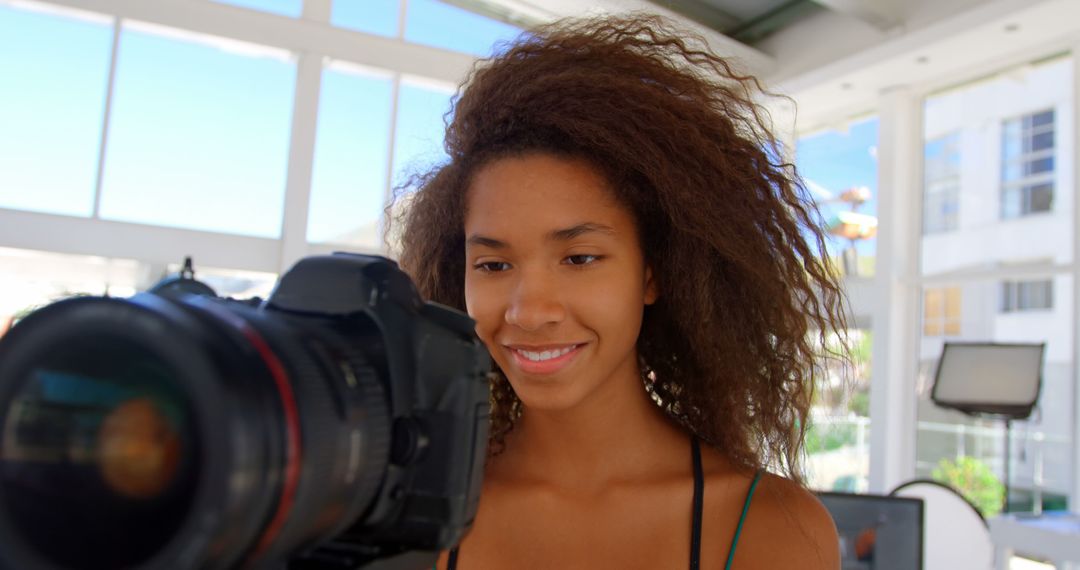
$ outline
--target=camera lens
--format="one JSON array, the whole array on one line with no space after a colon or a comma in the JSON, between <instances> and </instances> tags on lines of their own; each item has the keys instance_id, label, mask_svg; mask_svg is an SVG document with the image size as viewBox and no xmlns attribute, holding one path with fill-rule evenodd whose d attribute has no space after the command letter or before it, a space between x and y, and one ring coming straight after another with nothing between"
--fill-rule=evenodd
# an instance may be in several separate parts
<instances>
[{"instance_id":1,"label":"camera lens","mask_svg":"<svg viewBox=\"0 0 1080 570\"><path fill-rule=\"evenodd\" d=\"M176 533L192 505L200 459L191 406L168 364L149 348L126 336L82 334L54 343L48 358L25 371L3 413L0 477L7 490L8 516L22 535L23 541L58 565L78 568L90 559L109 567L134 567L160 550Z\"/></svg>"},{"instance_id":2,"label":"camera lens","mask_svg":"<svg viewBox=\"0 0 1080 570\"><path fill-rule=\"evenodd\" d=\"M223 569L281 559L289 552L345 529L360 517L379 488L390 455L387 401L375 367L382 368L378 330L369 318L312 327L308 321L217 299L187 296L172 300L144 293L129 300L87 297L67 300L43 308L16 325L0 345L0 568L96 569Z\"/></svg>"}]
</instances>

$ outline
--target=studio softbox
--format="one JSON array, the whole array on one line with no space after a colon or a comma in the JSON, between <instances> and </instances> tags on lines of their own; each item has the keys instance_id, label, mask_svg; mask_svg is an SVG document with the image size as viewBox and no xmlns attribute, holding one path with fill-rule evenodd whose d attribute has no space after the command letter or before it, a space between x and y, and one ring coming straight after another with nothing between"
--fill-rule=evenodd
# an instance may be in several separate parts
<instances>
[{"instance_id":1,"label":"studio softbox","mask_svg":"<svg viewBox=\"0 0 1080 570\"><path fill-rule=\"evenodd\" d=\"M1045 344L1015 344L948 342L944 347L937 369L931 399L937 405L958 410L967 414L997 416L1007 419L1023 419L1028 418L1038 399L1041 387L1042 367Z\"/></svg>"}]
</instances>

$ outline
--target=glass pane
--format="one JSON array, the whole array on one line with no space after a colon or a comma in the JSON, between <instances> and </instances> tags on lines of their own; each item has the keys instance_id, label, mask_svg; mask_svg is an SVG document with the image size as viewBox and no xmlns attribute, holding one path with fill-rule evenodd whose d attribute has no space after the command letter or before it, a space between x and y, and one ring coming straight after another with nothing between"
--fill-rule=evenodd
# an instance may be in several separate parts
<instances>
[{"instance_id":1,"label":"glass pane","mask_svg":"<svg viewBox=\"0 0 1080 570\"><path fill-rule=\"evenodd\" d=\"M299 17L302 12L302 6L303 0L211 0L217 2L277 14L290 17ZM371 0L364 0L365 3Z\"/></svg>"},{"instance_id":2,"label":"glass pane","mask_svg":"<svg viewBox=\"0 0 1080 570\"><path fill-rule=\"evenodd\" d=\"M61 299L77 295L108 295L118 297L126 297L136 293L141 275L141 269L138 263L132 260L106 258L94 256L70 255L0 247L0 337L16 321L35 309Z\"/></svg>"},{"instance_id":3,"label":"glass pane","mask_svg":"<svg viewBox=\"0 0 1080 570\"><path fill-rule=\"evenodd\" d=\"M1003 168L1002 179L1005 182L1010 182L1018 180L1024 176L1024 168L1027 164L1014 161L1005 163Z\"/></svg>"},{"instance_id":4,"label":"glass pane","mask_svg":"<svg viewBox=\"0 0 1080 570\"><path fill-rule=\"evenodd\" d=\"M956 338L941 339L924 334L919 346L917 457L917 476L937 479L960 488L988 515L1001 509L1005 479L1005 458L1010 457L1011 510L1030 510L1034 501L1041 501L1047 511L1065 508L1073 475L1071 464L1072 403L1075 386L1072 380L1072 276L1057 276L1049 283L1044 281L1024 282L1019 287L993 280L968 280L953 284L960 292L961 306L956 333L950 333L946 323L946 334ZM1028 420L1014 421L1008 455L1005 451L1006 440L1003 422L995 419L975 418L937 405L930 399L937 364L945 340L966 342L1045 343L1041 393L1036 410ZM1024 299L1020 305L1045 304L1054 307L1038 310L997 311L999 296L1007 293L1013 288Z\"/></svg>"},{"instance_id":5,"label":"glass pane","mask_svg":"<svg viewBox=\"0 0 1080 570\"><path fill-rule=\"evenodd\" d=\"M222 268L204 267L196 264L194 268L196 279L211 287L218 296L243 300L257 297L264 299L268 298L276 284L278 276L273 273L250 271ZM157 278L179 274L182 266L178 264L169 264L165 273Z\"/></svg>"},{"instance_id":6,"label":"glass pane","mask_svg":"<svg viewBox=\"0 0 1080 570\"><path fill-rule=\"evenodd\" d=\"M1032 127L1035 127L1052 124L1054 120L1054 110L1049 110L1047 111L1041 112L1034 115L1031 120Z\"/></svg>"},{"instance_id":7,"label":"glass pane","mask_svg":"<svg viewBox=\"0 0 1080 570\"><path fill-rule=\"evenodd\" d=\"M332 5L331 24L364 32L393 37L397 35L400 6L400 0L335 0Z\"/></svg>"},{"instance_id":8,"label":"glass pane","mask_svg":"<svg viewBox=\"0 0 1080 570\"><path fill-rule=\"evenodd\" d=\"M519 29L511 25L452 6L438 0L408 0L405 33L406 40L448 50L463 52L482 57L491 55L501 42L512 40L520 33Z\"/></svg>"},{"instance_id":9,"label":"glass pane","mask_svg":"<svg viewBox=\"0 0 1080 570\"><path fill-rule=\"evenodd\" d=\"M256 46L240 46L206 37L169 37L125 27L121 39L115 91L115 101L107 152L101 209L102 217L125 221L274 238L280 236L296 65L280 54L250 55Z\"/></svg>"},{"instance_id":10,"label":"glass pane","mask_svg":"<svg viewBox=\"0 0 1080 570\"><path fill-rule=\"evenodd\" d=\"M1036 174L1053 171L1054 167L1054 160L1052 157L1046 158L1034 160L1028 163L1027 174Z\"/></svg>"},{"instance_id":11,"label":"glass pane","mask_svg":"<svg viewBox=\"0 0 1080 570\"><path fill-rule=\"evenodd\" d=\"M0 5L0 105L0 207L22 209L70 215L87 216L92 215L112 40L112 26L107 20L93 21L28 11Z\"/></svg>"},{"instance_id":12,"label":"glass pane","mask_svg":"<svg viewBox=\"0 0 1080 570\"><path fill-rule=\"evenodd\" d=\"M441 89L433 85L423 85L404 82L400 86L394 147L393 184L395 188L405 183L411 174L422 173L434 165L448 158L442 146L445 129L444 115L449 111L453 90L449 87Z\"/></svg>"},{"instance_id":13,"label":"glass pane","mask_svg":"<svg viewBox=\"0 0 1080 570\"><path fill-rule=\"evenodd\" d=\"M1030 207L1032 212L1045 212L1051 210L1053 202L1053 186L1048 184L1044 184L1030 187L1029 191L1030 195Z\"/></svg>"},{"instance_id":14,"label":"glass pane","mask_svg":"<svg viewBox=\"0 0 1080 570\"><path fill-rule=\"evenodd\" d=\"M387 194L392 86L391 80L341 68L327 68L323 72L307 237L310 242L330 242L377 250L382 245L379 224Z\"/></svg>"},{"instance_id":15,"label":"glass pane","mask_svg":"<svg viewBox=\"0 0 1080 570\"><path fill-rule=\"evenodd\" d=\"M961 315L961 302L962 296L961 289L957 287L952 287L945 290L946 297L945 302L945 315L947 319L958 320Z\"/></svg>"},{"instance_id":16,"label":"glass pane","mask_svg":"<svg viewBox=\"0 0 1080 570\"><path fill-rule=\"evenodd\" d=\"M800 138L797 143L797 167L818 204L831 237L827 245L829 254L846 275L873 276L876 251L877 211L877 162L878 118L873 117L848 124L844 131L827 131Z\"/></svg>"},{"instance_id":17,"label":"glass pane","mask_svg":"<svg viewBox=\"0 0 1080 570\"><path fill-rule=\"evenodd\" d=\"M850 329L848 333L852 349L851 370L831 370L826 374L827 378L851 378L852 385L827 380L817 387L806 443L808 484L811 488L828 491L865 492L868 487L869 461L869 400L871 356L873 341L871 331L864 329Z\"/></svg>"},{"instance_id":18,"label":"glass pane","mask_svg":"<svg viewBox=\"0 0 1080 570\"><path fill-rule=\"evenodd\" d=\"M1054 137L1053 132L1045 132L1034 135L1032 139L1032 151L1036 151L1049 149L1054 146Z\"/></svg>"},{"instance_id":19,"label":"glass pane","mask_svg":"<svg viewBox=\"0 0 1080 570\"><path fill-rule=\"evenodd\" d=\"M35 309L64 298L79 295L108 295L114 297L127 297L150 288L163 278L179 271L180 265L155 265L129 259L64 254L8 248L0 248L0 337L16 321ZM242 299L268 296L277 278L276 274L202 267L195 263L196 278L211 286L219 295Z\"/></svg>"}]
</instances>

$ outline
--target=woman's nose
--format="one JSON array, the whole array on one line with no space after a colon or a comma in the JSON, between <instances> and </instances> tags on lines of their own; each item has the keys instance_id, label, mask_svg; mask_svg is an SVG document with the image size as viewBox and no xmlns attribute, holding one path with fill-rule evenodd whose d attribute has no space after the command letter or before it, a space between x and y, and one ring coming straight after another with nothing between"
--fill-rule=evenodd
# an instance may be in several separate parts
<instances>
[{"instance_id":1,"label":"woman's nose","mask_svg":"<svg viewBox=\"0 0 1080 570\"><path fill-rule=\"evenodd\" d=\"M549 324L557 323L565 319L565 307L562 302L558 284L553 277L545 272L530 272L523 274L516 286L505 313L505 321L509 324L528 331L535 331Z\"/></svg>"}]
</instances>

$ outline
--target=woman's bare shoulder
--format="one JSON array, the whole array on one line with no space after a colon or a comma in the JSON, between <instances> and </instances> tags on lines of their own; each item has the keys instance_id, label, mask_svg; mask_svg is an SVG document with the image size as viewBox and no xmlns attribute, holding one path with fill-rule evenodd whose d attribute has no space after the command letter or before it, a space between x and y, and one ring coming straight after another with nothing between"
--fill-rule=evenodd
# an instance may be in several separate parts
<instances>
[{"instance_id":1,"label":"woman's bare shoulder","mask_svg":"<svg viewBox=\"0 0 1080 570\"><path fill-rule=\"evenodd\" d=\"M736 559L739 568L796 568L834 570L840 567L838 536L832 517L815 495L804 487L786 478L764 472L754 493L737 550Z\"/></svg>"}]
</instances>

